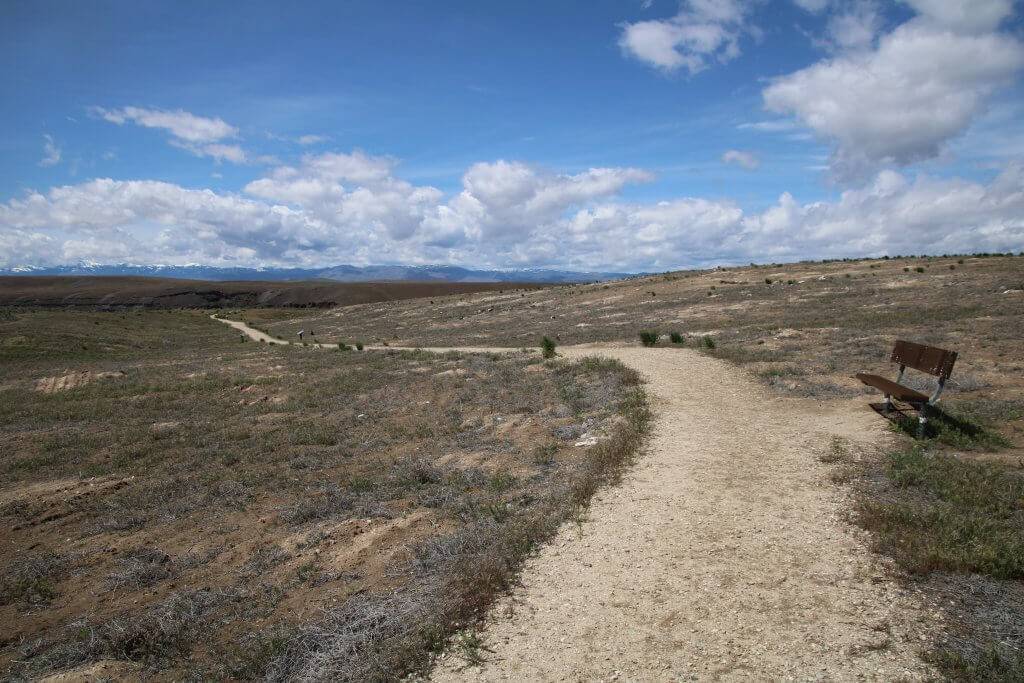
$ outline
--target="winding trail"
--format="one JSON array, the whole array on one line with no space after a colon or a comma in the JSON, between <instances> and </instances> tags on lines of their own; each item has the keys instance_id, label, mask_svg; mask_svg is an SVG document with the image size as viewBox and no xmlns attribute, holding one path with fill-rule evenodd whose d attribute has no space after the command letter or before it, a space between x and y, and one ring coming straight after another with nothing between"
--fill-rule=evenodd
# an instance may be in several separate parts
<instances>
[{"instance_id":1,"label":"winding trail","mask_svg":"<svg viewBox=\"0 0 1024 683\"><path fill-rule=\"evenodd\" d=\"M887 680L927 678L931 673L917 655L935 620L895 579L894 571L868 549L866 537L846 520L852 504L844 490L828 481L832 468L817 459L836 437L868 445L884 442L884 429L862 399L828 402L777 397L739 368L690 350L625 347L559 347L563 356L603 355L617 359L644 374L656 419L647 449L618 485L598 492L582 526L567 525L524 566L522 585L493 608L482 632L485 663L469 668L454 649L440 660L432 678L437 681L488 680ZM267 336L240 323L222 320L256 339Z\"/></svg>"}]
</instances>

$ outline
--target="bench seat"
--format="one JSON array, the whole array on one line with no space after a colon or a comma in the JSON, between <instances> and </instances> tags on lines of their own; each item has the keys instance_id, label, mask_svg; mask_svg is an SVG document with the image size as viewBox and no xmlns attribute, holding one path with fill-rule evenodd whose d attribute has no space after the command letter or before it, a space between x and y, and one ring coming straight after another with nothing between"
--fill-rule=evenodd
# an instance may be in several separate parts
<instances>
[{"instance_id":1,"label":"bench seat","mask_svg":"<svg viewBox=\"0 0 1024 683\"><path fill-rule=\"evenodd\" d=\"M927 395L899 384L893 381L873 374L857 373L856 378L865 384L879 389L885 394L889 395L898 400L913 403L927 402L929 398Z\"/></svg>"}]
</instances>

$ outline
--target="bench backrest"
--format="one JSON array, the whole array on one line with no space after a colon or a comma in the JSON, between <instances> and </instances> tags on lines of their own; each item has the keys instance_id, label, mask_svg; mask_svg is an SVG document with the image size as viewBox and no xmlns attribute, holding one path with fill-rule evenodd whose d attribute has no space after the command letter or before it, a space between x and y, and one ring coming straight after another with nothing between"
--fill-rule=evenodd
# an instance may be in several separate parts
<instances>
[{"instance_id":1,"label":"bench backrest","mask_svg":"<svg viewBox=\"0 0 1024 683\"><path fill-rule=\"evenodd\" d=\"M944 380L948 378L958 357L956 352L906 341L898 340L895 344L891 358L892 362L937 376Z\"/></svg>"}]
</instances>

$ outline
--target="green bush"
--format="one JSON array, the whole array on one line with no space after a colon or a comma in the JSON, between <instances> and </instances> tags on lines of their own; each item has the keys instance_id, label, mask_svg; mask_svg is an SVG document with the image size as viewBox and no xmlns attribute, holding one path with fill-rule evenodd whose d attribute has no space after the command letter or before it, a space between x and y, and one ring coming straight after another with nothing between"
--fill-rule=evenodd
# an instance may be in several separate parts
<instances>
[{"instance_id":1,"label":"green bush","mask_svg":"<svg viewBox=\"0 0 1024 683\"><path fill-rule=\"evenodd\" d=\"M356 342L355 347L357 351L363 351L364 347L363 343L361 342Z\"/></svg>"},{"instance_id":2,"label":"green bush","mask_svg":"<svg viewBox=\"0 0 1024 683\"><path fill-rule=\"evenodd\" d=\"M548 337L544 336L541 341L541 348L543 357L546 359L554 358L556 354L556 343Z\"/></svg>"},{"instance_id":3,"label":"green bush","mask_svg":"<svg viewBox=\"0 0 1024 683\"><path fill-rule=\"evenodd\" d=\"M684 338L680 333L676 332L670 332L670 339L671 343L676 344L680 344L684 343Z\"/></svg>"},{"instance_id":4,"label":"green bush","mask_svg":"<svg viewBox=\"0 0 1024 683\"><path fill-rule=\"evenodd\" d=\"M924 273L925 271L926 270L922 267L919 266L915 268L915 271L918 273Z\"/></svg>"},{"instance_id":5,"label":"green bush","mask_svg":"<svg viewBox=\"0 0 1024 683\"><path fill-rule=\"evenodd\" d=\"M770 278L765 278L765 283L769 285L773 284L772 283L772 279Z\"/></svg>"},{"instance_id":6,"label":"green bush","mask_svg":"<svg viewBox=\"0 0 1024 683\"><path fill-rule=\"evenodd\" d=\"M716 348L716 344L713 338L706 335L701 338L701 347L708 349L712 349Z\"/></svg>"},{"instance_id":7,"label":"green bush","mask_svg":"<svg viewBox=\"0 0 1024 683\"><path fill-rule=\"evenodd\" d=\"M656 331L640 331L639 337L643 345L649 347L656 345L659 339L659 333Z\"/></svg>"}]
</instances>

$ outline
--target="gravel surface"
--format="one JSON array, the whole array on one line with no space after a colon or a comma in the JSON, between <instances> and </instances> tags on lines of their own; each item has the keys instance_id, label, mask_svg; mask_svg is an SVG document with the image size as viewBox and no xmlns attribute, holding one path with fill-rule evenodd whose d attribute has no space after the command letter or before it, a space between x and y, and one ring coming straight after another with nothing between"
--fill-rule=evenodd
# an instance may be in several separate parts
<instances>
[{"instance_id":1,"label":"gravel surface","mask_svg":"<svg viewBox=\"0 0 1024 683\"><path fill-rule=\"evenodd\" d=\"M624 348L599 350L644 373L657 418L649 447L620 485L599 493L583 525L569 526L527 563L519 590L495 606L482 633L486 663L472 668L453 651L446 654L435 670L433 680L888 680L925 678L931 673L917 657L936 619L896 582L892 568L868 550L865 536L847 521L850 502L844 491L829 482L829 467L817 461L833 435L862 443L885 440L880 419L860 400L829 403L774 397L742 370L690 350ZM562 347L564 355L591 355L598 350Z\"/></svg>"}]
</instances>

